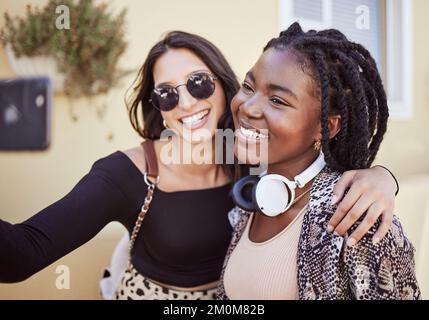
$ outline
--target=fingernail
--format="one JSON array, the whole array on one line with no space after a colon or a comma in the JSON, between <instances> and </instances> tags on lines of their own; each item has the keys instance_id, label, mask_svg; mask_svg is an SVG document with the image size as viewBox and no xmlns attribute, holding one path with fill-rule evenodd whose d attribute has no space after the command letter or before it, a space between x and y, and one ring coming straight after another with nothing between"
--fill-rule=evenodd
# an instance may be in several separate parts
<instances>
[{"instance_id":1,"label":"fingernail","mask_svg":"<svg viewBox=\"0 0 429 320\"><path fill-rule=\"evenodd\" d=\"M339 198L335 195L333 195L331 201L331 205L335 205L337 203L338 199Z\"/></svg>"},{"instance_id":2,"label":"fingernail","mask_svg":"<svg viewBox=\"0 0 429 320\"><path fill-rule=\"evenodd\" d=\"M327 231L328 233L332 233L332 232L334 229L335 228L331 225L328 225L327 227Z\"/></svg>"},{"instance_id":3,"label":"fingernail","mask_svg":"<svg viewBox=\"0 0 429 320\"><path fill-rule=\"evenodd\" d=\"M347 244L346 242L347 246L348 246L350 247L356 244L356 240L354 238L350 238L347 240Z\"/></svg>"},{"instance_id":4,"label":"fingernail","mask_svg":"<svg viewBox=\"0 0 429 320\"><path fill-rule=\"evenodd\" d=\"M339 236L338 232L336 231L335 230L333 234L336 236Z\"/></svg>"},{"instance_id":5,"label":"fingernail","mask_svg":"<svg viewBox=\"0 0 429 320\"><path fill-rule=\"evenodd\" d=\"M381 240L377 237L373 238L373 242L372 240L373 244L374 245L375 245Z\"/></svg>"}]
</instances>

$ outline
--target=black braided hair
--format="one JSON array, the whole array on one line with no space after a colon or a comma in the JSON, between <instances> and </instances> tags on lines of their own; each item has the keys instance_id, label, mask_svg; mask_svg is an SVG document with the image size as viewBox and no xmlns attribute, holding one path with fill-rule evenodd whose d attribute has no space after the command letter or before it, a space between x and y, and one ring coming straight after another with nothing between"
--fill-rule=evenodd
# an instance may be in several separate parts
<instances>
[{"instance_id":1,"label":"black braided hair","mask_svg":"<svg viewBox=\"0 0 429 320\"><path fill-rule=\"evenodd\" d=\"M354 169L368 168L374 160L386 130L389 115L386 96L382 81L375 62L368 51L362 45L349 41L344 34L337 30L333 29L319 31L311 30L305 33L301 28L299 23L295 22L286 30L281 32L279 37L271 39L265 47L264 51L273 48L280 50L292 50L298 54L302 70L312 77L314 84L314 94L320 98L321 104L322 151L324 152L326 162L331 168L342 172L347 170ZM335 138L330 139L329 134L328 117L333 114L339 114L341 118L341 129Z\"/></svg>"}]
</instances>

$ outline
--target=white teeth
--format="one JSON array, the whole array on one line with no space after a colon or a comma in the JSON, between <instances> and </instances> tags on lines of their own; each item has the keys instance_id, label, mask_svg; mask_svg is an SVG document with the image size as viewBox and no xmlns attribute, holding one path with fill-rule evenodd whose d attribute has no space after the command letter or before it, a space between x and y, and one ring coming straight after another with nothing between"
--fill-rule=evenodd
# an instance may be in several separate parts
<instances>
[{"instance_id":1,"label":"white teeth","mask_svg":"<svg viewBox=\"0 0 429 320\"><path fill-rule=\"evenodd\" d=\"M268 139L268 134L264 134L260 132L256 132L256 130L247 129L241 126L240 129L241 132L244 136L252 138L259 140L260 139Z\"/></svg>"},{"instance_id":2,"label":"white teeth","mask_svg":"<svg viewBox=\"0 0 429 320\"><path fill-rule=\"evenodd\" d=\"M196 123L202 119L205 116L209 113L209 110L205 110L189 117L182 118L181 120L184 124L188 125L192 125Z\"/></svg>"}]
</instances>

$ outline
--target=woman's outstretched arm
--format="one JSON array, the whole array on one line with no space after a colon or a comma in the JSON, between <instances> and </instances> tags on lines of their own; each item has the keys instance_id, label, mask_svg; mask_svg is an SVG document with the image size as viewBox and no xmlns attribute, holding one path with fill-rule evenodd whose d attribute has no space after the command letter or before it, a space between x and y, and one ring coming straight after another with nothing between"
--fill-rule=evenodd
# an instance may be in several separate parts
<instances>
[{"instance_id":1,"label":"woman's outstretched arm","mask_svg":"<svg viewBox=\"0 0 429 320\"><path fill-rule=\"evenodd\" d=\"M22 223L13 224L0 220L0 281L8 283L22 281L85 243L95 236L106 224L117 219L131 210L130 202L117 180L118 173L114 173L115 161L124 161L120 155L112 155L95 162L88 174L84 176L70 192L65 196Z\"/></svg>"}]
</instances>

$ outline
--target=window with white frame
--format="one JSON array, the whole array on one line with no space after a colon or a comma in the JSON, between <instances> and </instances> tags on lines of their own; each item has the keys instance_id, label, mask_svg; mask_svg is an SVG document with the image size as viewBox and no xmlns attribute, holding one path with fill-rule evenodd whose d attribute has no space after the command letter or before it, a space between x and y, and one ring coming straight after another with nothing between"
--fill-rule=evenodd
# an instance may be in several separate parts
<instances>
[{"instance_id":1,"label":"window with white frame","mask_svg":"<svg viewBox=\"0 0 429 320\"><path fill-rule=\"evenodd\" d=\"M280 17L280 30L284 30L294 22L298 20L304 30L334 28L339 29L351 40L362 44L369 50L376 61L384 82L388 98L390 113L393 118L406 119L410 118L412 114L412 73L411 12L412 1L406 0L281 0L279 9Z\"/></svg>"}]
</instances>

